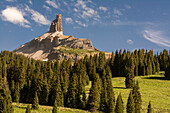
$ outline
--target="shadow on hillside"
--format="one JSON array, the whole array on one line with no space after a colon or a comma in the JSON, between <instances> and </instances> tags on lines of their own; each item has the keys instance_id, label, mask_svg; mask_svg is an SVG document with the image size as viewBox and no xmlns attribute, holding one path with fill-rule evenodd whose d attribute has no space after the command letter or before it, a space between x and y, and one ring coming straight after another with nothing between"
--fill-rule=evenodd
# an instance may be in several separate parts
<instances>
[{"instance_id":1,"label":"shadow on hillside","mask_svg":"<svg viewBox=\"0 0 170 113\"><path fill-rule=\"evenodd\" d=\"M119 89L127 89L124 87L114 87L112 88Z\"/></svg>"},{"instance_id":2,"label":"shadow on hillside","mask_svg":"<svg viewBox=\"0 0 170 113\"><path fill-rule=\"evenodd\" d=\"M20 106L14 106L21 109L26 109L26 107Z\"/></svg>"},{"instance_id":3,"label":"shadow on hillside","mask_svg":"<svg viewBox=\"0 0 170 113\"><path fill-rule=\"evenodd\" d=\"M170 78L162 77L145 77L142 79L151 79L164 80L170 80Z\"/></svg>"}]
</instances>

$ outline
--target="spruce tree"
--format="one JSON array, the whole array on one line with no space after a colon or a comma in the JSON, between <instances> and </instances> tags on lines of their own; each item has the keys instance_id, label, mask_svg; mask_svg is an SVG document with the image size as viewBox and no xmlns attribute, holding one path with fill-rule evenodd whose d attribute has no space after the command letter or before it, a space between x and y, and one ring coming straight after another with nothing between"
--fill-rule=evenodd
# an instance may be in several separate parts
<instances>
[{"instance_id":1,"label":"spruce tree","mask_svg":"<svg viewBox=\"0 0 170 113\"><path fill-rule=\"evenodd\" d=\"M134 77L135 79L134 72L134 64L133 55L132 53L129 59L127 56L126 61L127 62L125 68L126 76L125 74L126 79L125 77L125 82L126 88L133 88L134 84Z\"/></svg>"},{"instance_id":2,"label":"spruce tree","mask_svg":"<svg viewBox=\"0 0 170 113\"><path fill-rule=\"evenodd\" d=\"M57 106L57 102L56 101L58 100L55 100L53 108L52 113L57 113L57 108L58 110Z\"/></svg>"},{"instance_id":3,"label":"spruce tree","mask_svg":"<svg viewBox=\"0 0 170 113\"><path fill-rule=\"evenodd\" d=\"M140 113L142 108L142 104L141 93L140 95L138 80L133 88L132 92L135 106L135 113Z\"/></svg>"},{"instance_id":4,"label":"spruce tree","mask_svg":"<svg viewBox=\"0 0 170 113\"><path fill-rule=\"evenodd\" d=\"M35 92L35 96L32 104L32 108L35 109L39 109L39 100L37 94L37 92Z\"/></svg>"},{"instance_id":5,"label":"spruce tree","mask_svg":"<svg viewBox=\"0 0 170 113\"><path fill-rule=\"evenodd\" d=\"M152 111L151 102L149 100L148 110L147 108L147 113L152 113Z\"/></svg>"},{"instance_id":6,"label":"spruce tree","mask_svg":"<svg viewBox=\"0 0 170 113\"><path fill-rule=\"evenodd\" d=\"M0 87L0 113L13 113L14 111L12 104L12 101L9 89L7 83L6 77L4 77L2 85Z\"/></svg>"},{"instance_id":7,"label":"spruce tree","mask_svg":"<svg viewBox=\"0 0 170 113\"><path fill-rule=\"evenodd\" d=\"M95 77L92 82L92 86L91 86L89 95L87 105L87 109L91 111L92 112L94 112L98 110L99 108L100 98L101 88L100 83L101 85L100 80L99 74L95 74Z\"/></svg>"},{"instance_id":8,"label":"spruce tree","mask_svg":"<svg viewBox=\"0 0 170 113\"><path fill-rule=\"evenodd\" d=\"M26 112L24 113L31 113L31 105L29 105L31 104L27 105Z\"/></svg>"},{"instance_id":9,"label":"spruce tree","mask_svg":"<svg viewBox=\"0 0 170 113\"><path fill-rule=\"evenodd\" d=\"M133 97L132 92L131 90L128 98L127 105L126 109L127 113L135 113L135 106Z\"/></svg>"},{"instance_id":10,"label":"spruce tree","mask_svg":"<svg viewBox=\"0 0 170 113\"><path fill-rule=\"evenodd\" d=\"M117 98L115 109L115 113L123 113L124 110L122 97L121 94L122 93L120 93Z\"/></svg>"},{"instance_id":11,"label":"spruce tree","mask_svg":"<svg viewBox=\"0 0 170 113\"><path fill-rule=\"evenodd\" d=\"M78 107L76 105L76 98L77 90L77 86L78 82L77 84L78 79L76 73L72 73L74 74L71 76L68 90L67 95L67 103L66 103L68 107L74 108Z\"/></svg>"}]
</instances>

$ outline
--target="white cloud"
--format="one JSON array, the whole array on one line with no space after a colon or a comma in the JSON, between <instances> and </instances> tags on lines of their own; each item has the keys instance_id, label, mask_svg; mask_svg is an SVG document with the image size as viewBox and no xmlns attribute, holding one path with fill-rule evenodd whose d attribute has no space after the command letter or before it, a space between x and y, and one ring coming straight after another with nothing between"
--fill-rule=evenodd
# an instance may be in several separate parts
<instances>
[{"instance_id":1,"label":"white cloud","mask_svg":"<svg viewBox=\"0 0 170 113\"><path fill-rule=\"evenodd\" d=\"M31 4L33 4L31 0L29 0L29 4L33 5Z\"/></svg>"},{"instance_id":2,"label":"white cloud","mask_svg":"<svg viewBox=\"0 0 170 113\"><path fill-rule=\"evenodd\" d=\"M47 0L46 3L51 6L57 9L60 7L53 1L51 1Z\"/></svg>"},{"instance_id":3,"label":"white cloud","mask_svg":"<svg viewBox=\"0 0 170 113\"><path fill-rule=\"evenodd\" d=\"M129 39L128 41L127 39L127 43L131 45L133 44L133 41Z\"/></svg>"},{"instance_id":4,"label":"white cloud","mask_svg":"<svg viewBox=\"0 0 170 113\"><path fill-rule=\"evenodd\" d=\"M131 26L144 25L153 25L153 23L149 22L144 22L130 21L126 21L114 20L113 23L115 25L120 25L118 26L122 25L123 26L124 25Z\"/></svg>"},{"instance_id":5,"label":"white cloud","mask_svg":"<svg viewBox=\"0 0 170 113\"><path fill-rule=\"evenodd\" d=\"M99 9L100 10L104 11L105 12L108 10L107 7L100 6Z\"/></svg>"},{"instance_id":6,"label":"white cloud","mask_svg":"<svg viewBox=\"0 0 170 113\"><path fill-rule=\"evenodd\" d=\"M130 9L131 9L131 6L126 4L125 7L125 8Z\"/></svg>"},{"instance_id":7,"label":"white cloud","mask_svg":"<svg viewBox=\"0 0 170 113\"><path fill-rule=\"evenodd\" d=\"M50 21L43 16L43 15L36 11L32 9L30 9L27 5L25 9L25 10L29 12L30 14L31 12L31 19L38 23L45 25L49 25L50 23Z\"/></svg>"},{"instance_id":8,"label":"white cloud","mask_svg":"<svg viewBox=\"0 0 170 113\"><path fill-rule=\"evenodd\" d=\"M16 0L5 0L8 2L14 2L18 0Z\"/></svg>"},{"instance_id":9,"label":"white cloud","mask_svg":"<svg viewBox=\"0 0 170 113\"><path fill-rule=\"evenodd\" d=\"M98 13L98 12L93 9L89 7L88 8L86 4L89 2L91 3L93 1L87 1L77 0L77 4L76 2L75 7L76 7L78 8L73 10L76 12L78 12L79 16L80 16L84 19L87 20L87 18L95 18L93 17L99 18L100 17Z\"/></svg>"},{"instance_id":10,"label":"white cloud","mask_svg":"<svg viewBox=\"0 0 170 113\"><path fill-rule=\"evenodd\" d=\"M114 9L114 14L119 16L123 15L121 11L115 8Z\"/></svg>"},{"instance_id":11,"label":"white cloud","mask_svg":"<svg viewBox=\"0 0 170 113\"><path fill-rule=\"evenodd\" d=\"M168 39L165 35L164 37L164 33L161 31L157 31L149 29L145 30L143 32L143 37L148 40L161 46L170 47L170 39Z\"/></svg>"},{"instance_id":12,"label":"white cloud","mask_svg":"<svg viewBox=\"0 0 170 113\"><path fill-rule=\"evenodd\" d=\"M78 12L78 10L76 8L72 9L76 12Z\"/></svg>"},{"instance_id":13,"label":"white cloud","mask_svg":"<svg viewBox=\"0 0 170 113\"><path fill-rule=\"evenodd\" d=\"M43 9L44 7L47 11L51 11L51 8L45 5L43 5Z\"/></svg>"},{"instance_id":14,"label":"white cloud","mask_svg":"<svg viewBox=\"0 0 170 113\"><path fill-rule=\"evenodd\" d=\"M65 23L68 24L73 24L73 22L72 18L71 18L67 17L69 18L65 18Z\"/></svg>"},{"instance_id":15,"label":"white cloud","mask_svg":"<svg viewBox=\"0 0 170 113\"><path fill-rule=\"evenodd\" d=\"M29 24L31 23L26 19L24 18L25 14L25 13L20 10L16 7L7 7L7 8L1 11L1 15L0 16L3 21L8 21L14 24L19 24L21 26L28 28L31 26Z\"/></svg>"},{"instance_id":16,"label":"white cloud","mask_svg":"<svg viewBox=\"0 0 170 113\"><path fill-rule=\"evenodd\" d=\"M76 20L75 22L81 26L86 27L88 27L88 25L84 24L80 21Z\"/></svg>"}]
</instances>

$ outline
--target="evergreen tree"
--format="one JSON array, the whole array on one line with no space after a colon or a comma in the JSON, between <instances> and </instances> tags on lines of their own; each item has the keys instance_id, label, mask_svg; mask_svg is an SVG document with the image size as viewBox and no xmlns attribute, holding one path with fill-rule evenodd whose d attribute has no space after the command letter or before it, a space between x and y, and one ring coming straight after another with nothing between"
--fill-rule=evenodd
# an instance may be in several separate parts
<instances>
[{"instance_id":1,"label":"evergreen tree","mask_svg":"<svg viewBox=\"0 0 170 113\"><path fill-rule=\"evenodd\" d=\"M147 108L147 113L152 113L152 111L151 102L149 100L148 110Z\"/></svg>"},{"instance_id":2,"label":"evergreen tree","mask_svg":"<svg viewBox=\"0 0 170 113\"><path fill-rule=\"evenodd\" d=\"M126 76L125 82L126 88L133 88L134 84L134 76L135 78L134 73L134 65L133 56L131 55L129 59L127 56L126 61L127 62L125 68L126 75L125 78Z\"/></svg>"},{"instance_id":3,"label":"evergreen tree","mask_svg":"<svg viewBox=\"0 0 170 113\"><path fill-rule=\"evenodd\" d=\"M52 113L57 113L57 102L56 101L58 100L55 100L53 108Z\"/></svg>"},{"instance_id":4,"label":"evergreen tree","mask_svg":"<svg viewBox=\"0 0 170 113\"><path fill-rule=\"evenodd\" d=\"M27 105L26 112L24 113L31 113L31 105L29 105L31 104Z\"/></svg>"},{"instance_id":5,"label":"evergreen tree","mask_svg":"<svg viewBox=\"0 0 170 113\"><path fill-rule=\"evenodd\" d=\"M95 74L95 77L92 82L92 86L91 86L89 95L87 105L87 109L88 109L92 112L94 112L98 110L99 109L100 97L101 90L100 83L101 85L100 81L99 74Z\"/></svg>"},{"instance_id":6,"label":"evergreen tree","mask_svg":"<svg viewBox=\"0 0 170 113\"><path fill-rule=\"evenodd\" d=\"M123 113L124 110L122 97L121 94L122 93L120 93L117 98L115 109L115 113Z\"/></svg>"},{"instance_id":7,"label":"evergreen tree","mask_svg":"<svg viewBox=\"0 0 170 113\"><path fill-rule=\"evenodd\" d=\"M127 113L135 113L135 106L133 97L132 92L131 90L128 98L127 106L126 109Z\"/></svg>"},{"instance_id":8,"label":"evergreen tree","mask_svg":"<svg viewBox=\"0 0 170 113\"><path fill-rule=\"evenodd\" d=\"M37 92L35 92L35 96L32 104L32 108L35 109L39 109L39 100L37 94Z\"/></svg>"},{"instance_id":9,"label":"evergreen tree","mask_svg":"<svg viewBox=\"0 0 170 113\"><path fill-rule=\"evenodd\" d=\"M2 85L0 87L0 113L13 113L14 111L12 104L12 101L9 89L7 83L6 77L4 77Z\"/></svg>"},{"instance_id":10,"label":"evergreen tree","mask_svg":"<svg viewBox=\"0 0 170 113\"><path fill-rule=\"evenodd\" d=\"M132 92L135 105L135 113L140 113L142 108L142 104L141 93L140 95L138 80L133 88Z\"/></svg>"},{"instance_id":11,"label":"evergreen tree","mask_svg":"<svg viewBox=\"0 0 170 113\"><path fill-rule=\"evenodd\" d=\"M72 108L76 108L77 106L76 105L76 101L77 87L77 83L78 79L76 73L72 73L74 74L71 76L68 90L67 95L67 106Z\"/></svg>"}]
</instances>

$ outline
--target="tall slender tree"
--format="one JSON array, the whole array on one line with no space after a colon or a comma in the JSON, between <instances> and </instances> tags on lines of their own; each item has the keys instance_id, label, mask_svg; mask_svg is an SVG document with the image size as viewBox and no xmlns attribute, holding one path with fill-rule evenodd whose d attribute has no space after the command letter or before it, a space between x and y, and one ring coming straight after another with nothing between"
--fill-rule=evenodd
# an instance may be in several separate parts
<instances>
[{"instance_id":1,"label":"tall slender tree","mask_svg":"<svg viewBox=\"0 0 170 113\"><path fill-rule=\"evenodd\" d=\"M115 109L115 113L123 113L124 110L122 97L121 94L122 93L120 93L117 98Z\"/></svg>"},{"instance_id":2,"label":"tall slender tree","mask_svg":"<svg viewBox=\"0 0 170 113\"><path fill-rule=\"evenodd\" d=\"M128 98L127 105L126 109L127 113L135 113L135 106L133 97L132 92L131 90Z\"/></svg>"}]
</instances>

